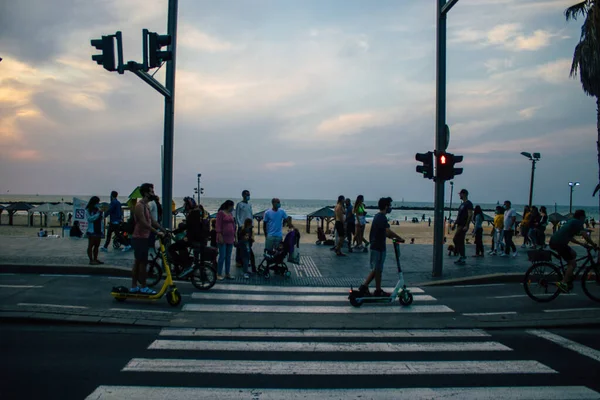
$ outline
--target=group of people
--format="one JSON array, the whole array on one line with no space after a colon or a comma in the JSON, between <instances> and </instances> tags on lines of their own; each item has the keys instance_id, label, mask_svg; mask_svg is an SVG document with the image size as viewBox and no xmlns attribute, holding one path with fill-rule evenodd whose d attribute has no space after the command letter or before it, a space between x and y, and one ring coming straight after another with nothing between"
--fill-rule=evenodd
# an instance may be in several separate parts
<instances>
[{"instance_id":1,"label":"group of people","mask_svg":"<svg viewBox=\"0 0 600 400\"><path fill-rule=\"evenodd\" d=\"M335 218L335 231L337 239L335 245L331 250L335 250L337 256L347 256L342 251L343 244L347 240L348 252L358 251L369 252L365 245L369 246L369 242L364 238L364 234L366 225L366 212L363 195L358 195L354 205L353 206L351 200L340 194L334 210Z\"/></svg>"}]
</instances>

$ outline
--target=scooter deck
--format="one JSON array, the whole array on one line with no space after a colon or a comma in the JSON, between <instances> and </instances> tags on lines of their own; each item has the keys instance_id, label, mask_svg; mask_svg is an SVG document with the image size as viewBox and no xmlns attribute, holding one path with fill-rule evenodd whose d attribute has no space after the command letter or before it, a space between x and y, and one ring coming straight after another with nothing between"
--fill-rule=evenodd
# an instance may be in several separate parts
<instances>
[{"instance_id":1,"label":"scooter deck","mask_svg":"<svg viewBox=\"0 0 600 400\"><path fill-rule=\"evenodd\" d=\"M121 293L111 292L111 295L116 298L125 299L123 298L143 299L147 299L145 300L151 299L156 300L154 299L159 299L161 298L157 295L159 294L153 295L147 294L131 293L129 294L125 293Z\"/></svg>"}]
</instances>

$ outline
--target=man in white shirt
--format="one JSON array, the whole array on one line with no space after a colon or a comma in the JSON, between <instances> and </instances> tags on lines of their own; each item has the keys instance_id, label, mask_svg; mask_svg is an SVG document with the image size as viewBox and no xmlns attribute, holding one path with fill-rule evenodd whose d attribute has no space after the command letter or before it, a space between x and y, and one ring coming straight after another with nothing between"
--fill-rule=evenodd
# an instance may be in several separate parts
<instances>
[{"instance_id":1,"label":"man in white shirt","mask_svg":"<svg viewBox=\"0 0 600 400\"><path fill-rule=\"evenodd\" d=\"M516 211L511 208L511 202L507 200L504 203L505 212L504 215L504 231L505 249L505 253L500 256L505 257L509 255L512 248L513 253L513 257L516 257L518 253L515 245L513 241L514 230L516 225Z\"/></svg>"},{"instance_id":2,"label":"man in white shirt","mask_svg":"<svg viewBox=\"0 0 600 400\"><path fill-rule=\"evenodd\" d=\"M237 203L235 211L235 220L237 228L237 235L239 235L240 230L243 228L245 220L250 218L253 223L253 215L252 206L249 202L250 198L250 194L249 190L243 190L242 195L242 201ZM242 262L241 253L237 247L236 250L236 267L241 268L242 266ZM255 266L254 257L252 250L252 243L250 243L250 258L253 272L255 270Z\"/></svg>"}]
</instances>

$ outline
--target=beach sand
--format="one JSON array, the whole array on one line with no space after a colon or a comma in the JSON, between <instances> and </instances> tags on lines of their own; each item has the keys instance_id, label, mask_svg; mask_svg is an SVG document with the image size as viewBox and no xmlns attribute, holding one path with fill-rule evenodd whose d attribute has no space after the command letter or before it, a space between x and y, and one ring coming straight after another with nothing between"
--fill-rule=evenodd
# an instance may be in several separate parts
<instances>
[{"instance_id":1,"label":"beach sand","mask_svg":"<svg viewBox=\"0 0 600 400\"><path fill-rule=\"evenodd\" d=\"M392 225L391 229L405 239L407 243L410 243L411 238L415 238L414 244L433 244L433 220L430 227L427 222L414 223L410 222L400 221L400 225ZM0 236L36 237L40 227L40 219L38 214L34 219L34 226L30 227L26 226L28 217L24 214L14 215L13 226L8 226L8 216L2 212L0 230ZM296 220L294 224L301 234L301 243L307 244L311 243L314 244L317 240L317 224L314 220L311 224L311 234L306 234L306 221ZM50 235L54 229L54 234L61 235L61 229L56 218L51 218L46 229ZM489 246L491 243L491 235L490 237L491 226L484 225L484 245ZM255 239L257 243L264 243L264 236L261 224L261 233L259 236L255 224ZM445 229L447 240L451 243L454 232L448 233L447 225ZM366 225L365 236L368 240L371 224ZM474 238L469 234L466 236L470 243L474 243ZM522 239L517 238L516 243L520 244ZM330 229L333 229L333 224L330 224ZM283 230L285 235L286 229Z\"/></svg>"}]
</instances>

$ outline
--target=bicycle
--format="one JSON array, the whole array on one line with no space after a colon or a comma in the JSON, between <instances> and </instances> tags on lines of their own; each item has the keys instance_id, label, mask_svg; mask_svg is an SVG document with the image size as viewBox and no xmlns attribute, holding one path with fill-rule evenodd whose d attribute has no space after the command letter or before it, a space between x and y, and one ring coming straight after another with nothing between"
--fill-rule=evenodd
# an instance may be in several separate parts
<instances>
[{"instance_id":1,"label":"bicycle","mask_svg":"<svg viewBox=\"0 0 600 400\"><path fill-rule=\"evenodd\" d=\"M193 286L200 290L208 290L215 285L217 276L216 269L211 262L202 259L196 263L191 253L194 248L188 247L188 258L189 264L183 265L173 261L168 251L164 250L166 258L174 278L178 280L186 280L189 278ZM162 250L155 253L154 257L150 256L147 269L147 285L151 287L157 284L162 278L164 266L158 263L163 260Z\"/></svg>"},{"instance_id":2,"label":"bicycle","mask_svg":"<svg viewBox=\"0 0 600 400\"><path fill-rule=\"evenodd\" d=\"M561 292L556 283L562 281L567 266L563 259L555 252L550 250L539 250L530 252L531 267L526 271L523 283L526 294L535 301L540 302L549 302L555 299ZM595 301L600 302L600 265L594 259L592 252L598 249L588 246L581 246L586 249L587 255L577 258L578 266L573 276L573 282L582 274L581 279L582 288L587 297ZM552 262L552 258L558 259L559 266Z\"/></svg>"}]
</instances>

